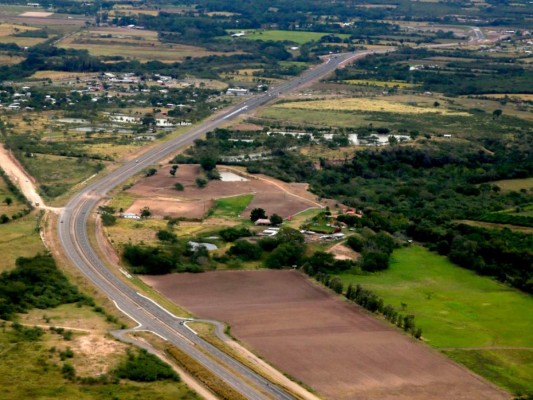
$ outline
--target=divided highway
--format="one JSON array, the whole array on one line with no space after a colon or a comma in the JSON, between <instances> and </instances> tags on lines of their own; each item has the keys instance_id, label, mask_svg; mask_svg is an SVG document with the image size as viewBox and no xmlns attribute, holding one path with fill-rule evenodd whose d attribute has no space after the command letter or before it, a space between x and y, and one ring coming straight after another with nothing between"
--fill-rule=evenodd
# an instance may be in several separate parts
<instances>
[{"instance_id":1,"label":"divided highway","mask_svg":"<svg viewBox=\"0 0 533 400\"><path fill-rule=\"evenodd\" d=\"M372 52L361 52L335 55L296 78L259 95L248 98L244 101L221 112L183 134L165 143L151 149L136 159L129 162L97 181L85 187L69 201L62 212L58 226L59 239L65 253L73 264L100 290L115 303L118 309L138 323L138 330L151 331L184 351L226 382L248 399L294 399L294 397L200 338L184 324L185 320L174 316L150 299L142 295L110 271L94 250L89 239L87 227L89 216L101 200L111 190L145 168L176 152L181 147L189 144L206 133L234 119L263 105L279 95L290 92L327 75L344 64L356 58L364 57Z\"/></svg>"}]
</instances>

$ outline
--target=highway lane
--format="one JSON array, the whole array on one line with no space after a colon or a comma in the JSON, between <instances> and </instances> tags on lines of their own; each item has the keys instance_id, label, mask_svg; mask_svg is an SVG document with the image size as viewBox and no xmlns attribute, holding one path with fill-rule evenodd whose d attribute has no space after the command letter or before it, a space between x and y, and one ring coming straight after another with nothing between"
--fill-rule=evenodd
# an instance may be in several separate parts
<instances>
[{"instance_id":1,"label":"highway lane","mask_svg":"<svg viewBox=\"0 0 533 400\"><path fill-rule=\"evenodd\" d=\"M262 377L197 336L183 324L183 319L177 318L149 299L140 294L110 271L100 259L90 243L87 230L89 216L110 190L145 168L174 153L183 146L190 144L196 139L219 126L259 107L280 95L292 91L324 76L357 57L363 57L372 52L360 52L335 55L296 78L259 95L248 98L242 102L226 109L185 133L167 142L149 150L135 160L130 161L101 179L87 186L74 196L64 208L58 224L59 239L68 258L89 280L114 302L120 310L138 323L137 329L151 331L184 351L249 399L257 400L269 398L280 399L293 399L294 397L281 388L272 384Z\"/></svg>"}]
</instances>

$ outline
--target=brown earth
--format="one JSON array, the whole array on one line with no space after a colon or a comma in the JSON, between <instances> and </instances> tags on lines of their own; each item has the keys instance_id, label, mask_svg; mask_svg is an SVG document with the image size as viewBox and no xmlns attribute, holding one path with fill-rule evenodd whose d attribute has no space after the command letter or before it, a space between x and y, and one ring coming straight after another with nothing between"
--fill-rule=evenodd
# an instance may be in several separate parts
<instances>
[{"instance_id":1,"label":"brown earth","mask_svg":"<svg viewBox=\"0 0 533 400\"><path fill-rule=\"evenodd\" d=\"M159 277L143 277L144 281L177 303L201 317L220 320L231 325L232 334L276 367L315 389L326 398L342 400L423 400L439 399L470 400L507 399L509 395L443 356L370 315L365 310L341 300L310 281L303 275L294 271L263 271L218 271L199 274L176 274Z\"/></svg>"},{"instance_id":2,"label":"brown earth","mask_svg":"<svg viewBox=\"0 0 533 400\"><path fill-rule=\"evenodd\" d=\"M204 214L204 210L208 210L212 201L219 198L248 194L253 194L254 198L243 213L242 217L248 217L253 208L264 208L269 215L276 213L284 218L312 207L323 206L315 200L313 195L307 191L308 185L301 183L285 183L260 174L254 175L247 174L237 168L219 167L220 171L227 170L245 176L249 181L235 182L210 181L206 187L202 189L198 188L195 183L196 178L202 175L199 165L180 165L174 178L169 173L170 166L166 165L159 170L157 174L142 179L128 191L142 198L135 202L128 211L138 213L140 208L148 204L146 199L154 204L150 207L155 216L163 216L168 215L195 218ZM182 184L186 190L179 192L175 190L174 185L178 182Z\"/></svg>"}]
</instances>

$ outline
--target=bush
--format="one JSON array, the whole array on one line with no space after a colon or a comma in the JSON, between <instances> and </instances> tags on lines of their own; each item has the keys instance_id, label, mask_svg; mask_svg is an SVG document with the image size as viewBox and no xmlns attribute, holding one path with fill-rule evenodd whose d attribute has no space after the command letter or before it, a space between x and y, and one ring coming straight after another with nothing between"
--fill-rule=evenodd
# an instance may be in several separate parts
<instances>
[{"instance_id":1,"label":"bush","mask_svg":"<svg viewBox=\"0 0 533 400\"><path fill-rule=\"evenodd\" d=\"M176 243L177 241L177 235L171 232L164 230L159 230L156 234L158 240L171 243Z\"/></svg>"},{"instance_id":2,"label":"bush","mask_svg":"<svg viewBox=\"0 0 533 400\"><path fill-rule=\"evenodd\" d=\"M239 228L229 227L231 228L226 228L220 231L219 230L219 234L222 239L227 242L233 242L239 238L252 236L252 233L247 228L241 227L243 228Z\"/></svg>"},{"instance_id":3,"label":"bush","mask_svg":"<svg viewBox=\"0 0 533 400\"><path fill-rule=\"evenodd\" d=\"M196 179L195 182L198 188L203 188L207 185L208 181L205 179L200 177Z\"/></svg>"},{"instance_id":4,"label":"bush","mask_svg":"<svg viewBox=\"0 0 533 400\"><path fill-rule=\"evenodd\" d=\"M140 382L153 382L159 380L170 380L178 382L181 380L168 364L164 363L155 356L142 349L137 355L130 351L128 354L127 359L121 363L119 365L114 372L116 376L122 379L127 379Z\"/></svg>"},{"instance_id":5,"label":"bush","mask_svg":"<svg viewBox=\"0 0 533 400\"><path fill-rule=\"evenodd\" d=\"M248 261L256 260L260 259L262 253L262 249L259 245L251 243L245 240L239 240L229 249L229 254L235 255L243 260Z\"/></svg>"},{"instance_id":6,"label":"bush","mask_svg":"<svg viewBox=\"0 0 533 400\"><path fill-rule=\"evenodd\" d=\"M175 183L174 186L175 190L179 191L183 191L184 189L184 188L183 184L179 183Z\"/></svg>"}]
</instances>

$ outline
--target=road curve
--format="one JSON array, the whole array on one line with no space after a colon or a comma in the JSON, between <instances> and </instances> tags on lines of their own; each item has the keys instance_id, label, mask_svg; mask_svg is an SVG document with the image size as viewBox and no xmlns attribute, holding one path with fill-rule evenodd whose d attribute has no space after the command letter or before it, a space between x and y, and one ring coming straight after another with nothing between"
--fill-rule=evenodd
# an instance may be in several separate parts
<instances>
[{"instance_id":1,"label":"road curve","mask_svg":"<svg viewBox=\"0 0 533 400\"><path fill-rule=\"evenodd\" d=\"M251 97L236 105L226 109L185 133L165 143L151 149L136 159L129 162L97 181L85 187L72 198L63 209L58 226L59 239L65 253L73 264L100 290L115 303L118 309L138 323L137 329L152 332L176 346L202 364L214 374L222 379L248 399L295 399L292 395L275 385L199 337L185 326L183 319L176 317L150 299L142 295L111 272L99 258L89 240L87 225L90 214L109 191L143 169L174 153L183 146L188 145L206 133L238 117L242 114L252 111L280 95L290 92L327 75L350 61L373 53L369 51L335 55L296 78L259 95Z\"/></svg>"}]
</instances>

